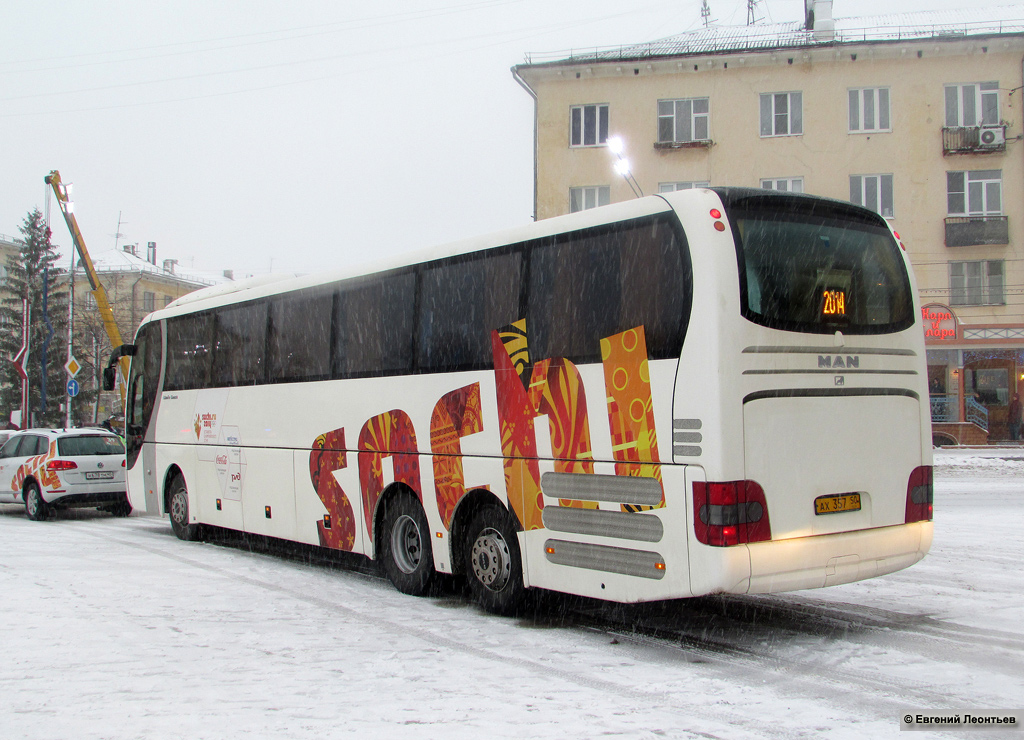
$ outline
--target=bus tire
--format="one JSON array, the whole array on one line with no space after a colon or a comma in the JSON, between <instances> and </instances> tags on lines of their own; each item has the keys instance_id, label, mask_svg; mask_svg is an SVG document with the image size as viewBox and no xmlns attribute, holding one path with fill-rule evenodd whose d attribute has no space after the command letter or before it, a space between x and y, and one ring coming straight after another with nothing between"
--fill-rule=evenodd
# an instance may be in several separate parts
<instances>
[{"instance_id":1,"label":"bus tire","mask_svg":"<svg viewBox=\"0 0 1024 740\"><path fill-rule=\"evenodd\" d=\"M194 523L189 523L190 518L187 486L184 480L180 475L176 475L170 484L168 499L168 512L173 532L180 539L186 541L195 541L201 539L201 525Z\"/></svg>"},{"instance_id":2,"label":"bus tire","mask_svg":"<svg viewBox=\"0 0 1024 740\"><path fill-rule=\"evenodd\" d=\"M50 513L50 508L43 498L38 483L31 481L25 486L24 497L27 518L33 521L43 521L47 519Z\"/></svg>"},{"instance_id":3,"label":"bus tire","mask_svg":"<svg viewBox=\"0 0 1024 740\"><path fill-rule=\"evenodd\" d=\"M521 555L514 521L507 510L494 506L487 506L476 513L466 530L467 536L464 548L465 560L465 570L470 590L476 599L485 610L500 615L511 615L517 611L525 595Z\"/></svg>"},{"instance_id":4,"label":"bus tire","mask_svg":"<svg viewBox=\"0 0 1024 740\"><path fill-rule=\"evenodd\" d=\"M424 512L415 496L403 493L387 501L382 521L381 542L381 562L388 578L398 591L409 595L420 596L428 593L435 576L429 526Z\"/></svg>"}]
</instances>

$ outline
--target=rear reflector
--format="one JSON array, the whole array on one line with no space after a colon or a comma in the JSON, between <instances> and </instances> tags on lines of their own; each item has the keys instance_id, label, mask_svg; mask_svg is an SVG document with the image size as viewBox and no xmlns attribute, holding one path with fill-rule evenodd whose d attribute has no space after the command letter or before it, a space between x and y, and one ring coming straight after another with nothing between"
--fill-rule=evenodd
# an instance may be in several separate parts
<instances>
[{"instance_id":1,"label":"rear reflector","mask_svg":"<svg viewBox=\"0 0 1024 740\"><path fill-rule=\"evenodd\" d=\"M698 541L704 544L716 546L727 546L771 540L770 524L764 491L755 481L726 482L694 482L694 530Z\"/></svg>"},{"instance_id":2,"label":"rear reflector","mask_svg":"<svg viewBox=\"0 0 1024 740\"><path fill-rule=\"evenodd\" d=\"M75 469L79 466L74 461L57 459L51 459L46 466L47 470L55 471L59 471Z\"/></svg>"},{"instance_id":3,"label":"rear reflector","mask_svg":"<svg viewBox=\"0 0 1024 740\"><path fill-rule=\"evenodd\" d=\"M914 469L911 474L908 483L905 516L905 522L910 523L920 521L930 521L933 517L933 466L921 466Z\"/></svg>"}]
</instances>

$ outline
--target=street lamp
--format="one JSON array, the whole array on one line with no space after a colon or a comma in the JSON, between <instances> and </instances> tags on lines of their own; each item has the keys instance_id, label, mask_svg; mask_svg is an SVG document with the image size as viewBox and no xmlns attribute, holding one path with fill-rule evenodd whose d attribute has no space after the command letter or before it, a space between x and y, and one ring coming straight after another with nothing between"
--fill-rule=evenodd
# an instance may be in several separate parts
<instances>
[{"instance_id":1,"label":"street lamp","mask_svg":"<svg viewBox=\"0 0 1024 740\"><path fill-rule=\"evenodd\" d=\"M617 173L621 175L630 187L636 197L642 197L643 193L638 183L633 176L630 167L629 161L623 157L624 145L622 138L618 136L608 137L607 144L608 149L617 157L613 167Z\"/></svg>"}]
</instances>

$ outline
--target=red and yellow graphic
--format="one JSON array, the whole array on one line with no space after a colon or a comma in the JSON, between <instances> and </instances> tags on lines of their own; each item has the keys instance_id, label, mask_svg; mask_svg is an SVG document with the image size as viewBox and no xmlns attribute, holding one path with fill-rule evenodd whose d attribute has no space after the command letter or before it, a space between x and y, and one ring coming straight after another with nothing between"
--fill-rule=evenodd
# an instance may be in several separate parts
<instances>
[{"instance_id":1,"label":"red and yellow graphic","mask_svg":"<svg viewBox=\"0 0 1024 740\"><path fill-rule=\"evenodd\" d=\"M492 332L492 348L506 485L510 503L526 531L543 527L541 516L543 507L534 420L537 416L548 416L554 465L557 472L594 473L593 457L583 382L575 365L564 358L545 359L536 363L529 374L529 381L525 388L520 373L525 376L525 368L517 365L513 358L517 353L521 358L526 349L518 343L509 348L502 339L507 336L526 337L526 320L519 320L507 328ZM570 502L566 500L563 505L596 507L596 503Z\"/></svg>"},{"instance_id":2,"label":"red and yellow graphic","mask_svg":"<svg viewBox=\"0 0 1024 740\"><path fill-rule=\"evenodd\" d=\"M466 488L462 461L461 438L483 430L480 388L480 383L474 383L445 394L435 406L430 420L430 435L435 491L439 512L445 528L449 527L456 506L466 492Z\"/></svg>"},{"instance_id":3,"label":"red and yellow graphic","mask_svg":"<svg viewBox=\"0 0 1024 740\"><path fill-rule=\"evenodd\" d=\"M406 412L395 409L370 418L361 429L358 440L358 461L364 516L368 533L372 536L374 508L384 486L382 463L385 458L393 457L394 480L408 485L422 501L416 436L412 422Z\"/></svg>"},{"instance_id":4,"label":"red and yellow graphic","mask_svg":"<svg viewBox=\"0 0 1024 740\"><path fill-rule=\"evenodd\" d=\"M644 326L640 326L601 340L601 349L613 454L617 475L656 478L661 484L662 478L656 431ZM651 507L623 505L624 511L637 511ZM664 507L664 489L660 505Z\"/></svg>"},{"instance_id":5,"label":"red and yellow graphic","mask_svg":"<svg viewBox=\"0 0 1024 740\"><path fill-rule=\"evenodd\" d=\"M42 487L53 490L61 486L60 478L56 472L47 469L46 464L57 456L57 441L51 441L48 450L45 454L29 458L19 466L12 480L11 489L16 492L21 492L26 478L33 477Z\"/></svg>"},{"instance_id":6,"label":"red and yellow graphic","mask_svg":"<svg viewBox=\"0 0 1024 740\"><path fill-rule=\"evenodd\" d=\"M327 528L324 521L318 521L318 532L321 546L349 551L353 550L355 538L355 523L351 502L335 478L333 472L347 467L344 429L342 428L318 436L314 442L309 457L309 471L314 490L329 513L331 527Z\"/></svg>"}]
</instances>

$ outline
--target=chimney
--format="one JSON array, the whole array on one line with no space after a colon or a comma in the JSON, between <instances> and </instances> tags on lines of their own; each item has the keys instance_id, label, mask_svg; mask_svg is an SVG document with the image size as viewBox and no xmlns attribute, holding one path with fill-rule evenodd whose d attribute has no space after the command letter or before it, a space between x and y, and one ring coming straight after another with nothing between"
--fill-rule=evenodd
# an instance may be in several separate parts
<instances>
[{"instance_id":1,"label":"chimney","mask_svg":"<svg viewBox=\"0 0 1024 740\"><path fill-rule=\"evenodd\" d=\"M805 0L805 29L813 32L814 41L833 41L835 37L835 24L832 14L832 0Z\"/></svg>"},{"instance_id":2,"label":"chimney","mask_svg":"<svg viewBox=\"0 0 1024 740\"><path fill-rule=\"evenodd\" d=\"M163 267L164 271L169 273L174 274L174 268L178 261L179 260L173 259L163 259Z\"/></svg>"},{"instance_id":3,"label":"chimney","mask_svg":"<svg viewBox=\"0 0 1024 740\"><path fill-rule=\"evenodd\" d=\"M233 271L234 270L228 269L224 270L223 271L223 275L226 279L230 280L234 280Z\"/></svg>"},{"instance_id":4,"label":"chimney","mask_svg":"<svg viewBox=\"0 0 1024 740\"><path fill-rule=\"evenodd\" d=\"M129 244L124 244L122 247L123 251L126 253L132 254L134 250L133 249L133 245Z\"/></svg>"},{"instance_id":5,"label":"chimney","mask_svg":"<svg viewBox=\"0 0 1024 740\"><path fill-rule=\"evenodd\" d=\"M156 243L151 241L147 243L147 261L151 264L155 266L157 264L156 259Z\"/></svg>"}]
</instances>

